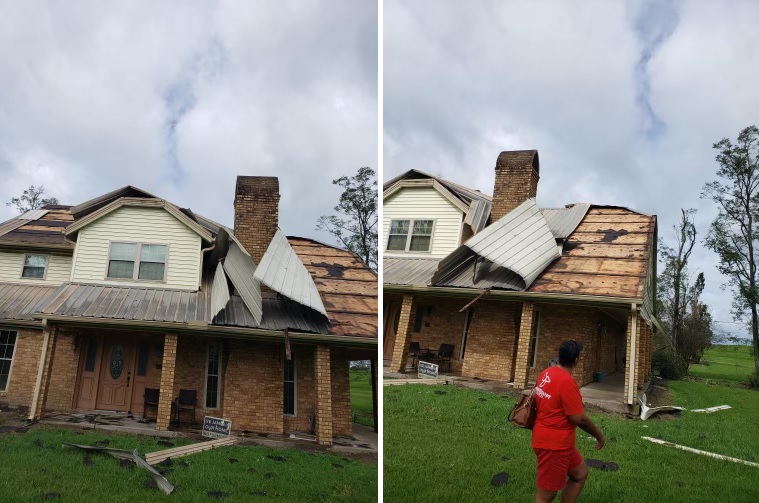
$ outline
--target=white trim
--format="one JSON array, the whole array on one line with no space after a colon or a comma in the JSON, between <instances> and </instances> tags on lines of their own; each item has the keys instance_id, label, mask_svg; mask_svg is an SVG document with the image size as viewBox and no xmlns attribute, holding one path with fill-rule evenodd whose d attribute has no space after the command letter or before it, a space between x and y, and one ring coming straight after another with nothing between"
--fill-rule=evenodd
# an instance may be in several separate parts
<instances>
[{"instance_id":1,"label":"white trim","mask_svg":"<svg viewBox=\"0 0 759 503\"><path fill-rule=\"evenodd\" d=\"M391 218L389 222L388 233L384 251L391 254L400 254L404 256L407 254L420 254L426 256L432 253L437 219L435 218L424 218L404 217L402 218ZM431 232L429 235L429 246L427 250L410 250L411 238L414 236L413 231L413 226L416 221L428 221L432 222L432 227ZM409 229L406 235L405 250L390 250L388 249L390 238L395 235L400 237L400 234L392 234L391 231L393 222L397 222L400 221L409 221ZM417 236L426 236L421 234Z\"/></svg>"},{"instance_id":2,"label":"white trim","mask_svg":"<svg viewBox=\"0 0 759 503\"><path fill-rule=\"evenodd\" d=\"M223 344L219 341L211 341L206 344L205 359L205 363L203 397L203 408L209 410L216 410L220 409L222 393L222 368ZM217 349L218 365L218 374L216 374L217 380L217 402L215 407L211 407L207 406L206 396L208 389L208 380L209 354L211 345L215 345Z\"/></svg>"},{"instance_id":3,"label":"white trim","mask_svg":"<svg viewBox=\"0 0 759 503\"><path fill-rule=\"evenodd\" d=\"M0 331L13 332L15 333L14 347L12 356L10 359L10 365L8 371L8 376L6 381L6 385L5 389L0 389L0 393L6 394L10 387L11 380L14 363L16 359L17 350L19 338L19 329L6 329L0 328ZM6 358L1 358L4 360Z\"/></svg>"},{"instance_id":4,"label":"white trim","mask_svg":"<svg viewBox=\"0 0 759 503\"><path fill-rule=\"evenodd\" d=\"M637 325L637 304L633 303L631 305L632 316L631 326L630 353L630 357L628 360L628 379L627 400L627 404L631 406L634 402L635 380L635 371L637 363L636 358L636 347Z\"/></svg>"},{"instance_id":5,"label":"white trim","mask_svg":"<svg viewBox=\"0 0 759 503\"><path fill-rule=\"evenodd\" d=\"M283 417L297 417L297 413L298 409L297 404L297 373L296 356L295 351L291 351L291 358L293 369L293 412L292 414L284 412L284 384L291 381L285 381L285 366L287 362L284 351L283 350L282 359L283 364L282 366L283 396Z\"/></svg>"},{"instance_id":6,"label":"white trim","mask_svg":"<svg viewBox=\"0 0 759 503\"><path fill-rule=\"evenodd\" d=\"M50 255L41 253L29 253L25 252L23 255L20 274L19 275L19 279L23 280L40 281L45 281L48 270L50 263ZM26 266L26 258L30 256L40 256L45 258L45 264L43 274L43 276L39 278L35 277L27 277L23 276L24 269Z\"/></svg>"},{"instance_id":7,"label":"white trim","mask_svg":"<svg viewBox=\"0 0 759 503\"><path fill-rule=\"evenodd\" d=\"M167 283L170 247L170 243L164 242L163 243L153 242L118 241L108 240L108 252L105 266L104 281L126 281L152 283ZM149 245L164 246L166 249L163 279L161 280L139 279L139 266L141 262L141 253L143 245ZM123 278L109 277L108 274L111 260L112 244L132 244L136 245L135 250L133 263L134 263L132 278ZM150 263L158 263L156 262L147 262Z\"/></svg>"}]
</instances>

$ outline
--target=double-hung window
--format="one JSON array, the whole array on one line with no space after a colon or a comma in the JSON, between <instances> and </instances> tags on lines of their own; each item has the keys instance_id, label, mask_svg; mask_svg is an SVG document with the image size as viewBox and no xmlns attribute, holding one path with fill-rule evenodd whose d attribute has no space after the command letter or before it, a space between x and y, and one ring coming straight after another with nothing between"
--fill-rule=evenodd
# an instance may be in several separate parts
<instances>
[{"instance_id":1,"label":"double-hung window","mask_svg":"<svg viewBox=\"0 0 759 503\"><path fill-rule=\"evenodd\" d=\"M410 219L408 220L391 220L387 249L389 251L426 252L430 251L433 224L433 220L418 220Z\"/></svg>"},{"instance_id":2,"label":"double-hung window","mask_svg":"<svg viewBox=\"0 0 759 503\"><path fill-rule=\"evenodd\" d=\"M283 373L283 414L294 416L296 412L296 384L295 361L295 356L292 352L290 361L284 358Z\"/></svg>"},{"instance_id":3,"label":"double-hung window","mask_svg":"<svg viewBox=\"0 0 759 503\"><path fill-rule=\"evenodd\" d=\"M26 254L24 260L21 277L31 279L44 279L46 270L48 257L46 255Z\"/></svg>"},{"instance_id":4,"label":"double-hung window","mask_svg":"<svg viewBox=\"0 0 759 503\"><path fill-rule=\"evenodd\" d=\"M219 404L221 367L221 346L217 343L212 343L208 345L207 354L205 397L205 407L211 409L218 408Z\"/></svg>"},{"instance_id":5,"label":"double-hung window","mask_svg":"<svg viewBox=\"0 0 759 503\"><path fill-rule=\"evenodd\" d=\"M156 244L111 242L107 274L107 278L118 279L165 281L167 246Z\"/></svg>"},{"instance_id":6,"label":"double-hung window","mask_svg":"<svg viewBox=\"0 0 759 503\"><path fill-rule=\"evenodd\" d=\"M537 356L537 347L539 330L540 318L540 313L538 310L534 310L533 315L532 326L529 349L528 358L529 367L534 368L536 364Z\"/></svg>"},{"instance_id":7,"label":"double-hung window","mask_svg":"<svg viewBox=\"0 0 759 503\"><path fill-rule=\"evenodd\" d=\"M13 331L0 330L0 391L6 391L10 374L10 370L14 352L17 333Z\"/></svg>"}]
</instances>

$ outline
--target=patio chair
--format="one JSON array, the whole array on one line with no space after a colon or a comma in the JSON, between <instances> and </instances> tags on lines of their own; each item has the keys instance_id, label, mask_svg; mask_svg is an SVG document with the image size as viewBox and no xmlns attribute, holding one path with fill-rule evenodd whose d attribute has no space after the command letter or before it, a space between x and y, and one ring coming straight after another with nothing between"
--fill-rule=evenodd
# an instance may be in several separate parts
<instances>
[{"instance_id":1,"label":"patio chair","mask_svg":"<svg viewBox=\"0 0 759 503\"><path fill-rule=\"evenodd\" d=\"M191 425L195 423L195 413L197 402L197 391L195 390L180 389L179 395L175 401L176 406L175 411L177 424L181 429L181 417L182 413L192 413Z\"/></svg>"},{"instance_id":2,"label":"patio chair","mask_svg":"<svg viewBox=\"0 0 759 503\"><path fill-rule=\"evenodd\" d=\"M419 342L410 342L408 355L412 360L412 368L417 368L418 362L421 355L422 357L422 351L421 351Z\"/></svg>"},{"instance_id":3,"label":"patio chair","mask_svg":"<svg viewBox=\"0 0 759 503\"><path fill-rule=\"evenodd\" d=\"M157 420L157 414L160 390L151 388L145 388L144 392L143 411L143 419L148 421L149 417L148 411L155 411L151 419Z\"/></svg>"},{"instance_id":4,"label":"patio chair","mask_svg":"<svg viewBox=\"0 0 759 503\"><path fill-rule=\"evenodd\" d=\"M454 344L441 344L437 352L436 359L437 363L442 367L442 365L445 361L448 364L446 372L450 372L450 365L454 349ZM442 371L442 368L439 369Z\"/></svg>"}]
</instances>

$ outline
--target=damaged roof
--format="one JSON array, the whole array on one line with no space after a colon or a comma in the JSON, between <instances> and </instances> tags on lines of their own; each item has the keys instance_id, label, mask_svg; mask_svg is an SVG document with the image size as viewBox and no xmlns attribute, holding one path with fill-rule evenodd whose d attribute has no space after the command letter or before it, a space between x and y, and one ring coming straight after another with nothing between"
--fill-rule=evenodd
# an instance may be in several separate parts
<instances>
[{"instance_id":1,"label":"damaged roof","mask_svg":"<svg viewBox=\"0 0 759 503\"><path fill-rule=\"evenodd\" d=\"M330 324L329 333L336 335L377 338L378 330L378 286L377 275L365 265L363 261L350 251L341 249L307 238L288 236L287 240L295 253L311 275L325 307Z\"/></svg>"},{"instance_id":2,"label":"damaged roof","mask_svg":"<svg viewBox=\"0 0 759 503\"><path fill-rule=\"evenodd\" d=\"M61 205L47 205L37 210L32 210L0 224L0 247L4 245L14 247L40 248L73 251L75 244L65 239L65 228L75 220L70 211L71 206Z\"/></svg>"}]
</instances>

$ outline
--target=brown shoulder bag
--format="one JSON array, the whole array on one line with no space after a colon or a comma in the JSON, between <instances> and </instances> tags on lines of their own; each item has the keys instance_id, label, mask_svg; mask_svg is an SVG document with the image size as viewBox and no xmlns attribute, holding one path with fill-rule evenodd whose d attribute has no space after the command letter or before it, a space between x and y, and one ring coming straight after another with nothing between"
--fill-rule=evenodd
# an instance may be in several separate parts
<instances>
[{"instance_id":1,"label":"brown shoulder bag","mask_svg":"<svg viewBox=\"0 0 759 503\"><path fill-rule=\"evenodd\" d=\"M531 430L533 428L535 421L537 412L534 401L534 387L532 391L528 396L521 392L518 402L512 407L508 417L509 421L515 426Z\"/></svg>"}]
</instances>

